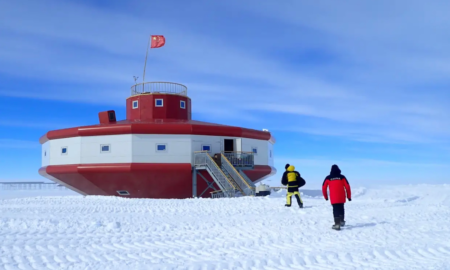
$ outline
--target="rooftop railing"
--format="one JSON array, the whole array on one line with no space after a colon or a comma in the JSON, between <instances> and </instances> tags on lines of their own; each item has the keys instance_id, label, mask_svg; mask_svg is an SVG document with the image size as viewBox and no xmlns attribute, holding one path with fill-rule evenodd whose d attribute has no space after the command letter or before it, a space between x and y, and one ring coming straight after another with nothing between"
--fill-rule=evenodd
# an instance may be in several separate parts
<instances>
[{"instance_id":1,"label":"rooftop railing","mask_svg":"<svg viewBox=\"0 0 450 270\"><path fill-rule=\"evenodd\" d=\"M132 86L131 89L131 96L142 94L170 94L187 96L187 87L184 85L176 83L168 82L147 82L143 83L140 83Z\"/></svg>"}]
</instances>

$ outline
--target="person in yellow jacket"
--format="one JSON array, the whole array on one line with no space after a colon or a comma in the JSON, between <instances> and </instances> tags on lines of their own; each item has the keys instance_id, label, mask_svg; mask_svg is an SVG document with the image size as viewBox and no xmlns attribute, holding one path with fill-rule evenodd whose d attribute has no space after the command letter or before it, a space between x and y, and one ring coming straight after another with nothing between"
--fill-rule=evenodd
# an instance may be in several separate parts
<instances>
[{"instance_id":1,"label":"person in yellow jacket","mask_svg":"<svg viewBox=\"0 0 450 270\"><path fill-rule=\"evenodd\" d=\"M303 208L303 203L300 196L299 189L301 187L305 185L306 181L301 177L299 172L295 171L295 167L289 164L286 164L285 168L286 170L283 175L281 183L285 186L287 185L288 187L286 201L287 199L286 207L290 207L291 205L291 198L294 194L297 200L297 201L300 208Z\"/></svg>"}]
</instances>

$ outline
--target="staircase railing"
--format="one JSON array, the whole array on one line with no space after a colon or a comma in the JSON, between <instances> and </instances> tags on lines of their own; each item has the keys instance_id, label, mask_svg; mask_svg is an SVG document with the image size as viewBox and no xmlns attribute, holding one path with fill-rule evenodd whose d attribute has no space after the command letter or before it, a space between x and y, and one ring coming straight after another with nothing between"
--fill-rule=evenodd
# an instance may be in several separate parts
<instances>
[{"instance_id":1,"label":"staircase railing","mask_svg":"<svg viewBox=\"0 0 450 270\"><path fill-rule=\"evenodd\" d=\"M221 198L225 197L225 193L224 195L223 191L220 190L218 191L209 192L211 193L211 197L214 198Z\"/></svg>"},{"instance_id":2,"label":"staircase railing","mask_svg":"<svg viewBox=\"0 0 450 270\"><path fill-rule=\"evenodd\" d=\"M239 152L222 152L222 153L229 161L234 167L250 168L254 168L254 156L253 152L243 152L237 151Z\"/></svg>"},{"instance_id":3,"label":"staircase railing","mask_svg":"<svg viewBox=\"0 0 450 270\"><path fill-rule=\"evenodd\" d=\"M242 170L238 170L239 173L247 183L251 186L252 186L253 190L257 189L256 188L256 187L252 180L249 178L248 177Z\"/></svg>"},{"instance_id":4,"label":"staircase railing","mask_svg":"<svg viewBox=\"0 0 450 270\"><path fill-rule=\"evenodd\" d=\"M207 152L194 152L194 166L205 166L208 170L212 177L219 187L223 192L226 197L235 197L235 189L236 189L234 185L231 181L224 173L221 169Z\"/></svg>"},{"instance_id":5,"label":"staircase railing","mask_svg":"<svg viewBox=\"0 0 450 270\"><path fill-rule=\"evenodd\" d=\"M255 193L255 187L253 183L251 181L251 184L247 182L226 157L224 154L221 154L221 159L222 169L227 172L239 187L240 191L244 194L241 195L247 196L254 195Z\"/></svg>"},{"instance_id":6,"label":"staircase railing","mask_svg":"<svg viewBox=\"0 0 450 270\"><path fill-rule=\"evenodd\" d=\"M221 168L223 172L229 180L233 182L233 185L236 189L238 191L243 195L245 195L245 193L241 186L238 184L230 174L224 167L224 165L222 165L222 168Z\"/></svg>"}]
</instances>

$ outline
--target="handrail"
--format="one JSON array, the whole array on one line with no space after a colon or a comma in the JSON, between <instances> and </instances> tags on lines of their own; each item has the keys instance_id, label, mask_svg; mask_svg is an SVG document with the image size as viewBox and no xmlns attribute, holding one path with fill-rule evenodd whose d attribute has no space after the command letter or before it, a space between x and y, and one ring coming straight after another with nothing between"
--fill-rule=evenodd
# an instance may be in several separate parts
<instances>
[{"instance_id":1,"label":"handrail","mask_svg":"<svg viewBox=\"0 0 450 270\"><path fill-rule=\"evenodd\" d=\"M234 192L236 189L235 185L228 178L208 153L207 151L199 151L193 153L202 154L204 155L194 155L194 163L195 165L203 165L203 163L199 164L197 161L196 157L201 157L205 158L205 163L204 163L211 172L217 180L219 182L217 183L222 190L222 191L227 193L230 197L234 196ZM221 180L220 177L225 178L225 181ZM214 164L212 165L209 164Z\"/></svg>"},{"instance_id":2,"label":"handrail","mask_svg":"<svg viewBox=\"0 0 450 270\"><path fill-rule=\"evenodd\" d=\"M253 155L254 153L250 151L221 151L221 153L238 153L251 154Z\"/></svg>"},{"instance_id":3,"label":"handrail","mask_svg":"<svg viewBox=\"0 0 450 270\"><path fill-rule=\"evenodd\" d=\"M221 154L225 156L230 162L232 166L243 167L249 167L253 168L254 166L254 156L253 152L233 151L222 151Z\"/></svg>"},{"instance_id":4,"label":"handrail","mask_svg":"<svg viewBox=\"0 0 450 270\"><path fill-rule=\"evenodd\" d=\"M249 178L248 177L245 173L245 171L244 173L241 169L240 171L238 170L239 173L246 182L250 184L251 187L252 185L252 189L256 189L256 187L252 180Z\"/></svg>"},{"instance_id":5,"label":"handrail","mask_svg":"<svg viewBox=\"0 0 450 270\"><path fill-rule=\"evenodd\" d=\"M131 96L137 95L140 94L156 94L160 93L165 94L173 94L187 96L187 87L184 85L178 83L166 82L142 82L144 83L139 83L132 86L131 89Z\"/></svg>"},{"instance_id":6,"label":"handrail","mask_svg":"<svg viewBox=\"0 0 450 270\"><path fill-rule=\"evenodd\" d=\"M253 195L254 191L253 189L242 176L236 169L235 167L231 165L230 161L227 159L225 155L221 154L222 162L222 166L224 166L226 170L239 187L239 188L244 194L242 195ZM244 190L248 190L248 192L244 192Z\"/></svg>"},{"instance_id":7,"label":"handrail","mask_svg":"<svg viewBox=\"0 0 450 270\"><path fill-rule=\"evenodd\" d=\"M224 159L232 169L235 173L236 174L237 174L240 179L244 180L243 182L244 182L246 186L247 184L247 187L251 189L251 186L246 182L241 175L236 169L230 162L223 154L221 154Z\"/></svg>"}]
</instances>

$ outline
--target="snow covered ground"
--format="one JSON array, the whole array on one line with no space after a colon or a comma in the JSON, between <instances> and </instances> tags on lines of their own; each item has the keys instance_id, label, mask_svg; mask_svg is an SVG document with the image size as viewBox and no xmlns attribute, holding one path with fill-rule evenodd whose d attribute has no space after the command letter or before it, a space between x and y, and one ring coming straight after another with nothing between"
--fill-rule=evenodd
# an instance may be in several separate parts
<instances>
[{"instance_id":1,"label":"snow covered ground","mask_svg":"<svg viewBox=\"0 0 450 270\"><path fill-rule=\"evenodd\" d=\"M160 200L72 196L58 196L24 197L27 192L21 192L20 198L12 199L14 191L9 191L8 199L0 199L0 269L384 269L450 269L450 185L390 186L384 189L354 190L353 201L346 204L347 227L340 231L331 230L332 220L332 210L330 205L320 197L318 191L305 191L303 197L306 208L285 208L284 194L280 192L264 198Z\"/></svg>"}]
</instances>

